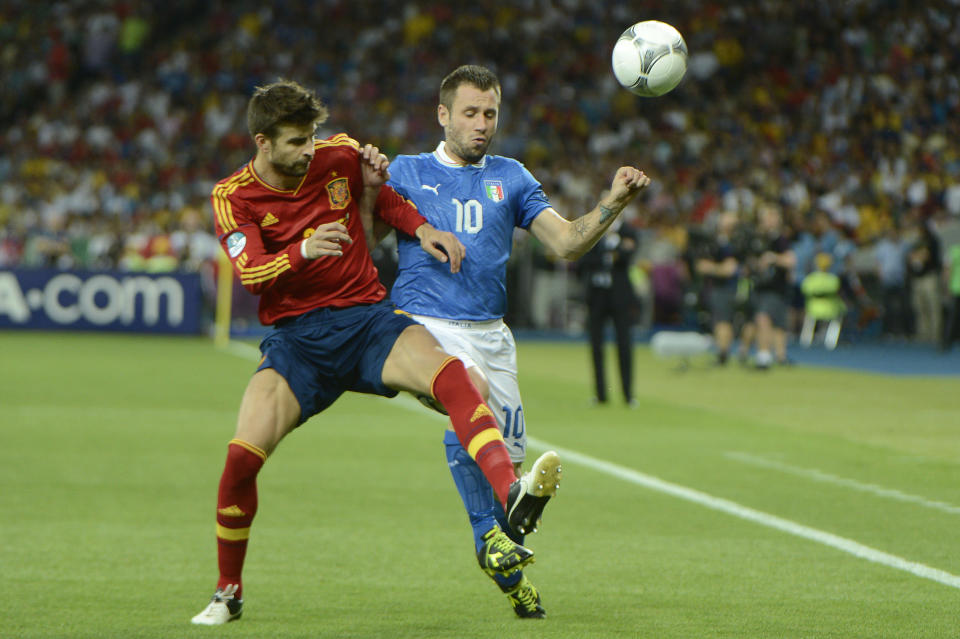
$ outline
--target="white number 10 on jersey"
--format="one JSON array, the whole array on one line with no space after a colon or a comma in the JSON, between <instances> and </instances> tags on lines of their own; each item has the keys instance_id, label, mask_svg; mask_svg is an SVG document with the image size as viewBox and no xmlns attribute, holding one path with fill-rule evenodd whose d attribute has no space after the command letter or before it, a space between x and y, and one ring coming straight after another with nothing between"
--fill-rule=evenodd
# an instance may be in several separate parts
<instances>
[{"instance_id":1,"label":"white number 10 on jersey","mask_svg":"<svg viewBox=\"0 0 960 639\"><path fill-rule=\"evenodd\" d=\"M478 233L481 229L483 224L483 209L482 205L478 200L472 199L464 203L453 197L452 201L456 207L456 231L474 234Z\"/></svg>"}]
</instances>

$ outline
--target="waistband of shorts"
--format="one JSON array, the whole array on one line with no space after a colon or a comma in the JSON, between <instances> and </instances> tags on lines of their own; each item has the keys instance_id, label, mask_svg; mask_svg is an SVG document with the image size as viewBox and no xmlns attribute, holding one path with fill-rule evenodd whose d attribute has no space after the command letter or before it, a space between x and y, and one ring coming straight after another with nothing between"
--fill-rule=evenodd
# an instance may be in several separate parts
<instances>
[{"instance_id":1,"label":"waistband of shorts","mask_svg":"<svg viewBox=\"0 0 960 639\"><path fill-rule=\"evenodd\" d=\"M341 307L326 306L314 308L299 314L281 318L275 321L273 327L281 327L296 322L303 322L310 321L310 318L319 316L342 313L368 307L372 307L385 303L382 299L381 301L370 303L362 303Z\"/></svg>"},{"instance_id":2,"label":"waistband of shorts","mask_svg":"<svg viewBox=\"0 0 960 639\"><path fill-rule=\"evenodd\" d=\"M429 325L442 326L452 328L460 328L474 330L493 330L498 329L504 326L504 322L502 318L498 318L489 320L474 321L468 320L457 320L412 314L412 318L425 325Z\"/></svg>"}]
</instances>

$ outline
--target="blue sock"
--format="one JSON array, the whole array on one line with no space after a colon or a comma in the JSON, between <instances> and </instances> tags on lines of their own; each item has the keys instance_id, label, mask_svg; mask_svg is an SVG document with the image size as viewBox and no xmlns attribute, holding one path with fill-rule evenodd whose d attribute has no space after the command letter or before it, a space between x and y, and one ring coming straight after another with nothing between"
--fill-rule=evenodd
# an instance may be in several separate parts
<instances>
[{"instance_id":1,"label":"blue sock","mask_svg":"<svg viewBox=\"0 0 960 639\"><path fill-rule=\"evenodd\" d=\"M479 467L460 443L454 431L446 430L444 437L444 441L449 469L468 514L473 531L476 550L482 548L482 536L497 524L495 513L497 504L492 488Z\"/></svg>"},{"instance_id":2,"label":"blue sock","mask_svg":"<svg viewBox=\"0 0 960 639\"><path fill-rule=\"evenodd\" d=\"M468 514L473 531L476 551L482 547L482 536L497 524L518 543L523 543L523 537L515 538L507 525L503 508L496 500L492 488L479 467L462 446L454 431L446 430L444 437L444 441L449 469ZM495 574L494 579L501 588L509 588L517 584L522 578L522 572L518 571L507 577Z\"/></svg>"}]
</instances>

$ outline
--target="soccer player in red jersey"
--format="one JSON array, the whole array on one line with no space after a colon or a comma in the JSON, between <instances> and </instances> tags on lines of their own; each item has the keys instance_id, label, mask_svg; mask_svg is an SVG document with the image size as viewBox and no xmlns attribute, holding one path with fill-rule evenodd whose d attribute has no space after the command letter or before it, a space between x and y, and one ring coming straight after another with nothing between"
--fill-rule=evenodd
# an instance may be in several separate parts
<instances>
[{"instance_id":1,"label":"soccer player in red jersey","mask_svg":"<svg viewBox=\"0 0 960 639\"><path fill-rule=\"evenodd\" d=\"M225 466L219 483L216 518L219 576L214 596L205 609L191 619L194 624L222 625L242 615L242 570L251 524L257 509L256 478L265 461L286 434L329 406L346 390L393 397L401 390L436 400L447 411L459 440L483 471L508 513L508 522L521 530L537 521L547 500L532 481L517 477L494 416L477 391L460 360L445 353L427 330L389 303L368 251L363 220L369 228L375 218L418 240L425 251L458 272L465 250L453 234L435 230L415 208L386 185L388 159L370 144L362 148L344 133L316 141L313 131L327 118L327 110L311 91L289 80L257 88L248 103L247 123L257 149L254 159L213 188L212 201L217 234L245 288L260 296L259 318L272 327L260 344L263 357L242 398L235 436L229 443ZM485 561L491 570L509 572L532 561L532 552L504 535L490 543Z\"/></svg>"}]
</instances>

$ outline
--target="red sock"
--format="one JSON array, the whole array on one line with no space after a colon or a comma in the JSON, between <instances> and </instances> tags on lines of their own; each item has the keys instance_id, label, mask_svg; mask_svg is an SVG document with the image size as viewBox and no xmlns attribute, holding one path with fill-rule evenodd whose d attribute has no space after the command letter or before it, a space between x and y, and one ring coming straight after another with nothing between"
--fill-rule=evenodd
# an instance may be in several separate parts
<instances>
[{"instance_id":1,"label":"red sock","mask_svg":"<svg viewBox=\"0 0 960 639\"><path fill-rule=\"evenodd\" d=\"M224 588L231 583L237 585L236 598L242 598L241 575L252 521L257 510L257 498L256 477L267 456L265 451L249 443L234 438L229 444L225 467L219 484L217 510L217 521L218 563L220 574L217 589Z\"/></svg>"},{"instance_id":2,"label":"red sock","mask_svg":"<svg viewBox=\"0 0 960 639\"><path fill-rule=\"evenodd\" d=\"M448 413L459 441L481 469L502 503L506 503L510 485L516 478L512 463L493 414L485 403L470 379L462 362L453 356L441 365L432 382L432 391L435 398L441 403Z\"/></svg>"}]
</instances>

